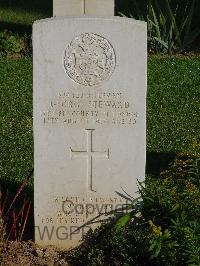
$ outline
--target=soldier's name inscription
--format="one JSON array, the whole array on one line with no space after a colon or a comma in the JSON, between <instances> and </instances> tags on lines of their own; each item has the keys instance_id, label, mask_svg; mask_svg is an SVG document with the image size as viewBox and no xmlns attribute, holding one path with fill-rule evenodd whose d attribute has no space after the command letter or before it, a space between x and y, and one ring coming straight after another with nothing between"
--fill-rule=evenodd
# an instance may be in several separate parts
<instances>
[{"instance_id":1,"label":"soldier's name inscription","mask_svg":"<svg viewBox=\"0 0 200 266\"><path fill-rule=\"evenodd\" d=\"M41 112L41 116L43 120L44 124L54 124L58 123L64 124L70 126L70 125L81 124L85 125L89 123L101 125L103 124L120 125L135 125L137 121L139 114L134 108L123 93L119 92L103 92L99 93L95 92L81 92L79 93L65 92L59 94L55 99L51 100L47 111Z\"/></svg>"}]
</instances>

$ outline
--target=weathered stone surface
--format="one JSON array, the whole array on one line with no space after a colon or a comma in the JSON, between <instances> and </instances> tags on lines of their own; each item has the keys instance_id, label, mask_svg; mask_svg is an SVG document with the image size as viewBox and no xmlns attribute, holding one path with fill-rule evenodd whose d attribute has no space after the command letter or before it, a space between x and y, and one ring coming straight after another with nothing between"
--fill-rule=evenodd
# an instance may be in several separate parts
<instances>
[{"instance_id":1,"label":"weathered stone surface","mask_svg":"<svg viewBox=\"0 0 200 266\"><path fill-rule=\"evenodd\" d=\"M53 16L76 16L83 15L84 13L84 1L82 0L53 0Z\"/></svg>"},{"instance_id":2,"label":"weathered stone surface","mask_svg":"<svg viewBox=\"0 0 200 266\"><path fill-rule=\"evenodd\" d=\"M114 0L53 0L53 15L56 16L75 16L84 15L107 16L114 16Z\"/></svg>"},{"instance_id":3,"label":"weathered stone surface","mask_svg":"<svg viewBox=\"0 0 200 266\"><path fill-rule=\"evenodd\" d=\"M85 0L85 14L88 15L93 15L95 14L97 16L114 16L114 0Z\"/></svg>"},{"instance_id":4,"label":"weathered stone surface","mask_svg":"<svg viewBox=\"0 0 200 266\"><path fill-rule=\"evenodd\" d=\"M146 24L135 20L122 18L79 18L57 18L44 20L34 23L33 32L33 45L34 125L34 157L35 179L35 218L36 242L40 244L52 244L67 248L75 247L89 228L98 224L80 227L100 213L104 213L121 206L124 202L118 193L124 194L124 191L133 196L137 196L137 179L144 180L145 172L146 135Z\"/></svg>"}]
</instances>

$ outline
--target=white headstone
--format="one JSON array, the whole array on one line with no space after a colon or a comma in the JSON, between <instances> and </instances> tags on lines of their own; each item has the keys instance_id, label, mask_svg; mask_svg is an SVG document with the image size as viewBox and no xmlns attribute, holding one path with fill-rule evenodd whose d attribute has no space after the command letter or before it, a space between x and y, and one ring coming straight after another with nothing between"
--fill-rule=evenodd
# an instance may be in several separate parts
<instances>
[{"instance_id":1,"label":"white headstone","mask_svg":"<svg viewBox=\"0 0 200 266\"><path fill-rule=\"evenodd\" d=\"M35 206L35 239L38 244L47 245L51 244L62 247L71 248L77 245L89 228L93 228L99 224L86 224L99 213L106 213L116 208L120 208L125 201L118 193L127 193L133 196L137 196L137 180L144 180L145 172L146 136L146 43L146 24L135 20L115 17L109 18L92 18L87 16L76 18L55 18L42 20L34 23L33 32L33 47L34 127Z\"/></svg>"},{"instance_id":2,"label":"white headstone","mask_svg":"<svg viewBox=\"0 0 200 266\"><path fill-rule=\"evenodd\" d=\"M56 16L76 16L83 15L84 13L84 0L53 0L53 15Z\"/></svg>"},{"instance_id":3,"label":"white headstone","mask_svg":"<svg viewBox=\"0 0 200 266\"><path fill-rule=\"evenodd\" d=\"M114 16L114 0L53 0L53 15L56 16L72 16L85 15L106 16Z\"/></svg>"},{"instance_id":4,"label":"white headstone","mask_svg":"<svg viewBox=\"0 0 200 266\"><path fill-rule=\"evenodd\" d=\"M114 16L114 0L85 0L85 14L88 15L93 15L95 14L97 16Z\"/></svg>"}]
</instances>

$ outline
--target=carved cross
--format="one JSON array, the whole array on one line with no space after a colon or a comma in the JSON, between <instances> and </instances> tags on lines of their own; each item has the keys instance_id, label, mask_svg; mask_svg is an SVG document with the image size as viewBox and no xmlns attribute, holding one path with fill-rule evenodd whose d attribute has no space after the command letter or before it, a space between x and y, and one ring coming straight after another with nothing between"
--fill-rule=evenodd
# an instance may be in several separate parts
<instances>
[{"instance_id":1,"label":"carved cross","mask_svg":"<svg viewBox=\"0 0 200 266\"><path fill-rule=\"evenodd\" d=\"M87 15L108 16L114 16L114 0L53 0L53 15L56 16L74 16Z\"/></svg>"},{"instance_id":2,"label":"carved cross","mask_svg":"<svg viewBox=\"0 0 200 266\"><path fill-rule=\"evenodd\" d=\"M86 14L86 0L83 0L83 13Z\"/></svg>"},{"instance_id":3,"label":"carved cross","mask_svg":"<svg viewBox=\"0 0 200 266\"><path fill-rule=\"evenodd\" d=\"M89 190L94 191L95 191L93 188L93 158L105 158L109 159L109 149L107 149L107 151L100 152L98 151L94 151L93 148L93 133L94 129L85 129L87 136L87 145L86 150L79 150L77 151L73 150L70 146L70 155L71 159L76 158L86 158L87 160L87 178L88 186Z\"/></svg>"}]
</instances>

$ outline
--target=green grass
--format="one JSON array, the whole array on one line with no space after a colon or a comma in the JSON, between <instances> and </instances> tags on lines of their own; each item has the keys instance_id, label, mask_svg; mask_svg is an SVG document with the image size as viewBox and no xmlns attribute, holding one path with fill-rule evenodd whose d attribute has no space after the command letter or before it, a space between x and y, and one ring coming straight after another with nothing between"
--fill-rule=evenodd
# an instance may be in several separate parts
<instances>
[{"instance_id":1,"label":"green grass","mask_svg":"<svg viewBox=\"0 0 200 266\"><path fill-rule=\"evenodd\" d=\"M150 57L148 67L148 102L147 123L148 127L147 138L147 150L158 154L165 153L192 152L192 148L193 139L195 139L200 143L199 139L200 135L199 124L200 110L199 106L200 86L200 58L162 58ZM24 58L16 60L0 58L0 101L1 101L0 114L0 179L20 182L25 178L33 164L33 160L32 117L32 58Z\"/></svg>"},{"instance_id":2,"label":"green grass","mask_svg":"<svg viewBox=\"0 0 200 266\"><path fill-rule=\"evenodd\" d=\"M43 13L35 11L31 11L29 14L28 12L22 9L14 9L14 10L11 8L4 8L0 10L0 20L3 22L19 24L28 25L32 25L32 23L36 20L44 18L48 17L47 16L47 15Z\"/></svg>"},{"instance_id":3,"label":"green grass","mask_svg":"<svg viewBox=\"0 0 200 266\"><path fill-rule=\"evenodd\" d=\"M148 117L147 115L148 132L147 136L148 150L150 151L163 152L161 151L170 152L192 152L192 143L195 139L200 144L200 101L199 103L200 95L200 58L183 58L150 58L148 66Z\"/></svg>"},{"instance_id":4,"label":"green grass","mask_svg":"<svg viewBox=\"0 0 200 266\"><path fill-rule=\"evenodd\" d=\"M52 14L52 2L54 1L44 0L1 0L0 5L0 21L3 22L12 23L17 24L30 25L36 20L43 18L50 17Z\"/></svg>"},{"instance_id":5,"label":"green grass","mask_svg":"<svg viewBox=\"0 0 200 266\"><path fill-rule=\"evenodd\" d=\"M26 176L32 166L32 156L33 152L32 145L33 141L32 140L32 60L28 59L12 60L0 59L0 101L1 103L0 112L0 177L9 181L22 181Z\"/></svg>"}]
</instances>

